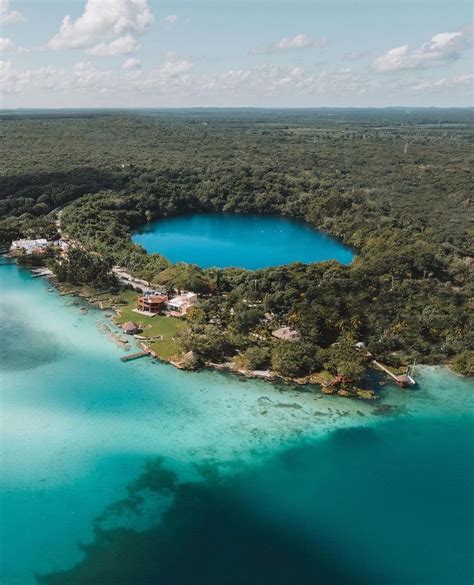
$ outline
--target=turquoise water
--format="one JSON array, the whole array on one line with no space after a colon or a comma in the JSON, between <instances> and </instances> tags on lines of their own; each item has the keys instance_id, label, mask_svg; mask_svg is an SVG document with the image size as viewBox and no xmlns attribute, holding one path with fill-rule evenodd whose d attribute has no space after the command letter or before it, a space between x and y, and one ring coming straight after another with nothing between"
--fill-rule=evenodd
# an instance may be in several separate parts
<instances>
[{"instance_id":1,"label":"turquoise water","mask_svg":"<svg viewBox=\"0 0 474 585\"><path fill-rule=\"evenodd\" d=\"M237 267L249 269L256 269L296 262L310 263L334 259L348 265L353 259L353 252L337 240L315 230L308 224L278 216L245 215L233 214L199 214L160 219L145 226L132 237L133 241L141 245L150 253L160 253L173 262L184 262L196 264L202 267Z\"/></svg>"},{"instance_id":2,"label":"turquoise water","mask_svg":"<svg viewBox=\"0 0 474 585\"><path fill-rule=\"evenodd\" d=\"M83 316L70 298L47 292L47 284L10 264L0 267L2 358L0 368L1 416L0 505L1 557L0 582L4 585L30 585L38 574L45 584L184 585L327 583L332 585L362 583L463 585L472 581L473 410L473 384L440 368L423 368L419 373L420 389L406 393L389 386L377 405L252 382L210 372L188 373L146 359L123 364L119 359L123 352L97 328L107 317L97 310Z\"/></svg>"}]
</instances>

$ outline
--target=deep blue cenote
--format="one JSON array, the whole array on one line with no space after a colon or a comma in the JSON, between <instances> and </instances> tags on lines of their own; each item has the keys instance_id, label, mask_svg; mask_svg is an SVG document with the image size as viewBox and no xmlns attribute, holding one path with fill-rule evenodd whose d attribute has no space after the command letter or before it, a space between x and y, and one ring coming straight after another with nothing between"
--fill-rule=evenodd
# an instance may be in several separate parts
<instances>
[{"instance_id":1,"label":"deep blue cenote","mask_svg":"<svg viewBox=\"0 0 474 585\"><path fill-rule=\"evenodd\" d=\"M344 264L349 264L354 256L353 252L339 241L312 228L309 224L279 216L231 214L195 214L157 220L145 226L132 236L133 241L141 245L150 253L159 253L173 262L186 262L205 267L238 267L252 270L296 262L311 263L334 259Z\"/></svg>"}]
</instances>

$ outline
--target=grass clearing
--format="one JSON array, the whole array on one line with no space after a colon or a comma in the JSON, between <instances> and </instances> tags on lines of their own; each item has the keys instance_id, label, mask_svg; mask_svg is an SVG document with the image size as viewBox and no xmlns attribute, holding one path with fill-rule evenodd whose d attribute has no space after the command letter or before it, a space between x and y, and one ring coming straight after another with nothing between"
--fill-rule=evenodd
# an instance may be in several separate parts
<instances>
[{"instance_id":1,"label":"grass clearing","mask_svg":"<svg viewBox=\"0 0 474 585\"><path fill-rule=\"evenodd\" d=\"M152 338L156 336L163 336L162 340L151 340L146 342L149 347L164 359L168 359L178 352L178 347L173 339L179 330L186 327L186 323L180 319L158 315L149 317L133 312L137 305L137 301L138 295L131 291L126 291L122 299L128 303L119 309L120 315L114 320L118 325L130 321L136 323L142 330L141 335L148 338Z\"/></svg>"}]
</instances>

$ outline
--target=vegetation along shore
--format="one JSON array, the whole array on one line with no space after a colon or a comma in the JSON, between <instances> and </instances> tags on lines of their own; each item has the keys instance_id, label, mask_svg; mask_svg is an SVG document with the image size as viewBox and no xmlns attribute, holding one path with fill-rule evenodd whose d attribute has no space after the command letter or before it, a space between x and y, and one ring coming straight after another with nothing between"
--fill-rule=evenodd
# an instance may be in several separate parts
<instances>
[{"instance_id":1,"label":"vegetation along shore","mask_svg":"<svg viewBox=\"0 0 474 585\"><path fill-rule=\"evenodd\" d=\"M0 237L4 251L20 239L46 240L48 244L14 252L20 264L52 269L57 283L72 290L86 289L102 308L118 308L117 325L134 324L138 330L134 335L160 357L183 367L211 366L263 377L322 384L326 392L372 398L374 358L396 376L405 375L412 362L449 365L459 373L474 376L474 349L471 305L474 256L470 211L472 110L389 109L381 110L226 111L151 112L139 114L111 112L4 114L0 131L6 154L0 181L1 207ZM183 263L172 263L160 254L149 254L131 240L132 231L151 221L180 214L211 212L283 215L305 221L354 249L356 256L350 265L329 261L310 264L296 263L253 271L237 268L205 268ZM139 296L167 297L159 311L150 315L139 308ZM198 298L181 315L178 300L187 292ZM35 136L35 157L21 135ZM117 134L128 137L126 141L113 140ZM123 282L123 273L137 282Z\"/></svg>"}]
</instances>

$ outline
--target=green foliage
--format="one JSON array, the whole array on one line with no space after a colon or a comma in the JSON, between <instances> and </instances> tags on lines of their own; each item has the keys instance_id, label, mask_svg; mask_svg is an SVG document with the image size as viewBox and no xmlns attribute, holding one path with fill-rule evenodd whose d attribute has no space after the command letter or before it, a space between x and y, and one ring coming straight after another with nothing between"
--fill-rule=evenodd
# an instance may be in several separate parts
<instances>
[{"instance_id":1,"label":"green foliage","mask_svg":"<svg viewBox=\"0 0 474 585\"><path fill-rule=\"evenodd\" d=\"M246 334L258 324L261 317L263 317L263 312L261 309L254 307L249 307L243 303L238 303L234 308L234 315L233 324L237 332Z\"/></svg>"},{"instance_id":2,"label":"green foliage","mask_svg":"<svg viewBox=\"0 0 474 585\"><path fill-rule=\"evenodd\" d=\"M365 373L367 365L367 359L362 352L357 351L354 344L354 340L345 338L335 343L326 350L324 365L325 369L336 375L347 377L351 380L356 382L361 380Z\"/></svg>"},{"instance_id":3,"label":"green foliage","mask_svg":"<svg viewBox=\"0 0 474 585\"><path fill-rule=\"evenodd\" d=\"M254 331L269 335L257 322L264 310L275 313L277 322L298 328L304 344L276 345L271 358L280 371L310 372L322 366L319 347L327 351L327 362L333 372L360 377L364 365L351 348L331 345L342 337L365 340L370 351L393 365L415 356L424 363L458 362L467 371L465 351L473 348L473 324L468 302L472 292L473 233L470 225L472 149L472 112L468 110L392 110L177 112L154 112L147 115L83 113L58 116L46 114L6 114L0 132L5 155L0 173L0 239L5 246L15 237L52 237L56 230L54 210L61 208L61 230L95 252L90 270L80 258L76 268L65 262L55 264L61 278L101 285L110 263L121 265L140 277L173 288L194 290L203 295L198 316L190 322L189 343L183 338L183 345L217 361L255 344ZM355 247L358 256L350 267L333 262L275 267L252 273L241 269L207 270L181 264L172 265L160 255L150 255L130 240L131 231L154 219L189 212L279 213L302 219ZM243 303L243 299L262 307L262 312ZM35 138L34 157L30 142L24 136Z\"/></svg>"},{"instance_id":4,"label":"green foliage","mask_svg":"<svg viewBox=\"0 0 474 585\"><path fill-rule=\"evenodd\" d=\"M47 261L52 259L52 253L35 254L37 253L28 254L24 253L16 257L16 261L22 266L28 268L33 268L44 267Z\"/></svg>"},{"instance_id":5,"label":"green foliage","mask_svg":"<svg viewBox=\"0 0 474 585\"><path fill-rule=\"evenodd\" d=\"M192 330L184 330L178 333L176 340L183 352L193 351L198 358L213 361L220 361L233 352L233 349L226 336L219 328L213 325L195 326Z\"/></svg>"},{"instance_id":6,"label":"green foliage","mask_svg":"<svg viewBox=\"0 0 474 585\"><path fill-rule=\"evenodd\" d=\"M474 350L467 350L457 355L453 362L452 366L455 371L461 374L469 376L474 377Z\"/></svg>"},{"instance_id":7,"label":"green foliage","mask_svg":"<svg viewBox=\"0 0 474 585\"><path fill-rule=\"evenodd\" d=\"M288 377L302 377L320 369L321 365L317 348L308 343L300 341L295 342L281 341L277 341L272 350L271 359L272 369L282 375Z\"/></svg>"},{"instance_id":8,"label":"green foliage","mask_svg":"<svg viewBox=\"0 0 474 585\"><path fill-rule=\"evenodd\" d=\"M87 251L80 248L71 248L67 257L55 260L51 263L51 267L59 281L79 285L89 285L99 289L111 289L116 288L117 284L115 277L110 272L113 264L110 258L104 258L96 253Z\"/></svg>"},{"instance_id":9,"label":"green foliage","mask_svg":"<svg viewBox=\"0 0 474 585\"><path fill-rule=\"evenodd\" d=\"M245 350L245 351L242 355L242 360L245 367L250 370L255 370L266 369L270 363L270 351L268 347L262 346L251 346Z\"/></svg>"},{"instance_id":10,"label":"green foliage","mask_svg":"<svg viewBox=\"0 0 474 585\"><path fill-rule=\"evenodd\" d=\"M191 290L197 293L204 294L210 292L210 284L203 271L197 266L183 263L179 263L174 265L170 265L152 280L158 284L167 285L170 289L185 290Z\"/></svg>"}]
</instances>

